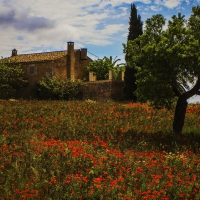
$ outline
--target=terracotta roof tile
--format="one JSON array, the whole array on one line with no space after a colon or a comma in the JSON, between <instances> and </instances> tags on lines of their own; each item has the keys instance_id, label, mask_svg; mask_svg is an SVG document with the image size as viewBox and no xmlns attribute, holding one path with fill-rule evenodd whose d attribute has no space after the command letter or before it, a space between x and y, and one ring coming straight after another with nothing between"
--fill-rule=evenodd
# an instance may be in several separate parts
<instances>
[{"instance_id":1,"label":"terracotta roof tile","mask_svg":"<svg viewBox=\"0 0 200 200\"><path fill-rule=\"evenodd\" d=\"M7 59L11 60L15 60L15 58L17 62L33 62L42 61L55 60L59 58L63 57L67 55L67 50L63 51L47 52L40 53L24 54L19 54L16 56L12 56Z\"/></svg>"}]
</instances>

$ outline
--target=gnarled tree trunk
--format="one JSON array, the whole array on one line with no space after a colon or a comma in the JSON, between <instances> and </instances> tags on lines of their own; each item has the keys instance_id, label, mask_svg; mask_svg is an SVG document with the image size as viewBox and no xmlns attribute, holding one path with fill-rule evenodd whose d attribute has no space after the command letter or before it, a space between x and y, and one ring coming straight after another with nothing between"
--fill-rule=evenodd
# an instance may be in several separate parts
<instances>
[{"instance_id":1,"label":"gnarled tree trunk","mask_svg":"<svg viewBox=\"0 0 200 200\"><path fill-rule=\"evenodd\" d=\"M193 96L196 95L200 95L200 73L196 82L196 83L192 89L186 92L181 95L180 96L177 102L177 103L175 111L174 119L173 124L173 129L174 133L181 133L182 131L183 125L184 127L184 122L187 106L188 105L187 100L188 99Z\"/></svg>"}]
</instances>

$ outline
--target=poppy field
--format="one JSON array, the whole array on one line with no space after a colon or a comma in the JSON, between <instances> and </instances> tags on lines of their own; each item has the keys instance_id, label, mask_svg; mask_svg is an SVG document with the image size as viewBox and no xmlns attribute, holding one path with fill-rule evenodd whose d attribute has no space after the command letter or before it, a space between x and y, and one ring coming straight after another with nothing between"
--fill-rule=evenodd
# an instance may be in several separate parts
<instances>
[{"instance_id":1,"label":"poppy field","mask_svg":"<svg viewBox=\"0 0 200 200\"><path fill-rule=\"evenodd\" d=\"M183 133L179 135L173 134L172 129L173 114L174 110L155 109L145 104L136 103L98 102L89 100L81 101L6 101L0 100L0 200L21 200L26 199L45 200L96 200L106 199L115 200L130 200L137 199L141 200L156 199L166 200L187 199L196 200L200 199L200 104L194 104L188 105Z\"/></svg>"}]
</instances>

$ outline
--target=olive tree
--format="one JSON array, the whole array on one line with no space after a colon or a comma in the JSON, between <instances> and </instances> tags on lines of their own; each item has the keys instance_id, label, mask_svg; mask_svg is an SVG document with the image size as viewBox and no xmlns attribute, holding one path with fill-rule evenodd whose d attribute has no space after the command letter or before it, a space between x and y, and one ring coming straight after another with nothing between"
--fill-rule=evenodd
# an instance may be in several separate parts
<instances>
[{"instance_id":1,"label":"olive tree","mask_svg":"<svg viewBox=\"0 0 200 200\"><path fill-rule=\"evenodd\" d=\"M187 21L184 16L179 13L176 17L175 14L168 23L166 29L164 29L165 23L166 21L162 15L157 15L153 16L149 19L147 19L144 33L133 41L129 41L124 47L124 51L128 56L128 61L137 71L136 77L137 89L135 93L140 101L148 101L153 105L159 107L165 107L170 108L175 100L177 100L173 124L173 131L176 133L181 133L183 128L185 115L187 106L187 100L194 95L200 95L200 24L200 7L198 6L192 8L192 13Z\"/></svg>"}]
</instances>

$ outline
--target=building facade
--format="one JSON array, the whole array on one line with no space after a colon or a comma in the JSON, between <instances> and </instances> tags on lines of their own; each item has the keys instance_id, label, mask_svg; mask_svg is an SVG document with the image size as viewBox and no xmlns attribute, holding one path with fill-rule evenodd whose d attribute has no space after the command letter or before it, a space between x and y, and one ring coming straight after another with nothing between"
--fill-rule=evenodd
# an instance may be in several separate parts
<instances>
[{"instance_id":1,"label":"building facade","mask_svg":"<svg viewBox=\"0 0 200 200\"><path fill-rule=\"evenodd\" d=\"M93 60L87 56L87 48L79 49L74 49L74 42L67 42L67 50L62 51L48 52L28 54L18 54L17 50L13 48L11 57L8 58L8 60L16 60L16 62L20 63L22 68L24 71L24 78L28 79L29 83L27 87L22 88L18 95L23 98L29 98L33 97L32 89L36 83L44 77L48 76L50 77L55 76L63 78L68 78L72 80L76 79L80 79L82 80L88 77L86 70L86 66Z\"/></svg>"}]
</instances>

